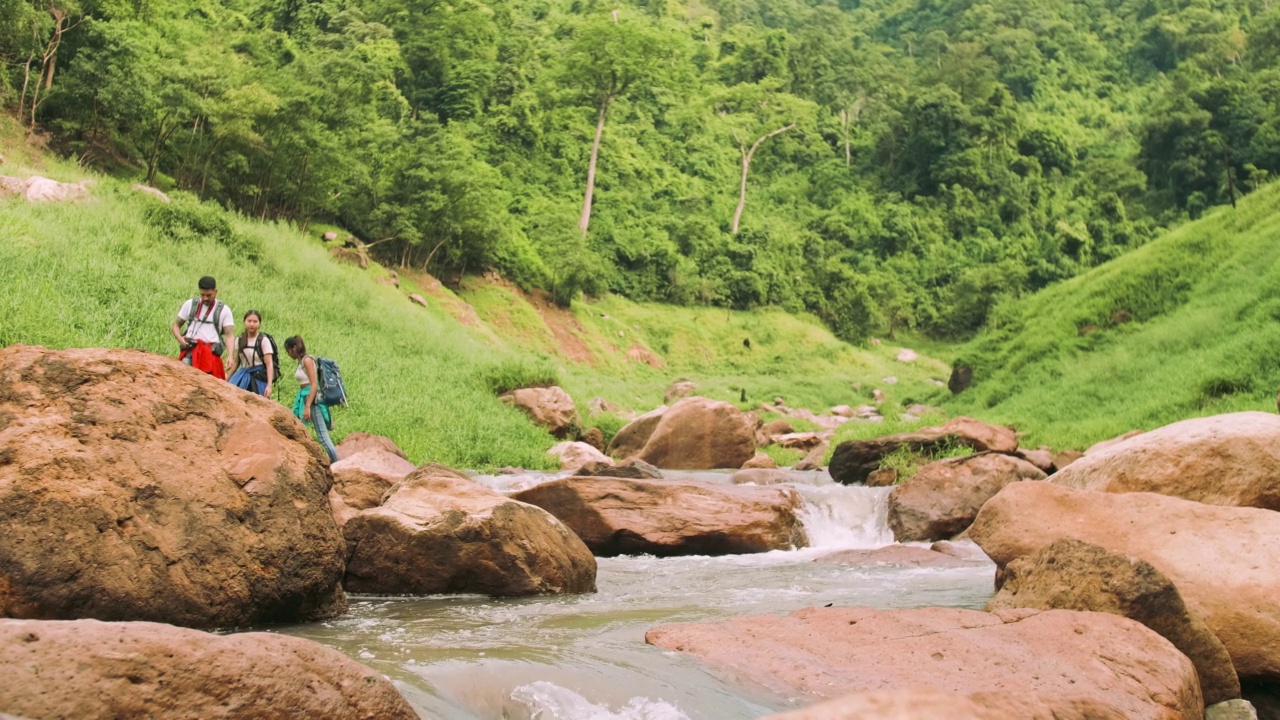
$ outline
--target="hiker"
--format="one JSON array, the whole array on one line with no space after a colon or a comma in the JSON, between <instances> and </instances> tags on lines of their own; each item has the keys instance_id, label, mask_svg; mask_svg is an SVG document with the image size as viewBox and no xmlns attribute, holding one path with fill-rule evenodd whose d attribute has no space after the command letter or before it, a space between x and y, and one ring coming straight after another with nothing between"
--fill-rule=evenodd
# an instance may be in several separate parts
<instances>
[{"instance_id":1,"label":"hiker","mask_svg":"<svg viewBox=\"0 0 1280 720\"><path fill-rule=\"evenodd\" d=\"M337 453L328 432L332 425L332 419L328 408L317 396L319 386L316 362L307 352L304 340L299 336L294 335L286 339L284 345L286 351L290 357L299 362L295 374L299 387L293 408L294 415L312 426L319 442L333 463L338 460Z\"/></svg>"},{"instance_id":2,"label":"hiker","mask_svg":"<svg viewBox=\"0 0 1280 720\"><path fill-rule=\"evenodd\" d=\"M278 369L278 361L275 344L270 336L261 332L261 314L256 310L250 310L243 316L244 334L238 338L237 350L232 360L230 382L240 388L265 397L271 396Z\"/></svg>"},{"instance_id":3,"label":"hiker","mask_svg":"<svg viewBox=\"0 0 1280 720\"><path fill-rule=\"evenodd\" d=\"M221 301L217 300L217 286L214 277L204 276L198 282L199 297L186 300L170 330L180 346L179 360L220 379L226 379L226 362L221 359L225 349L234 343L234 317L232 311Z\"/></svg>"}]
</instances>

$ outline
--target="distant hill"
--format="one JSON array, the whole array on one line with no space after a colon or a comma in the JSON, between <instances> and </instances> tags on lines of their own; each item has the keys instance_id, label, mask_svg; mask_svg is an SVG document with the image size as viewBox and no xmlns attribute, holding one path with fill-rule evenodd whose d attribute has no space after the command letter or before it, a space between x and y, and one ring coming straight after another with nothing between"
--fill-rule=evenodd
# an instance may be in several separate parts
<instances>
[{"instance_id":1,"label":"distant hill","mask_svg":"<svg viewBox=\"0 0 1280 720\"><path fill-rule=\"evenodd\" d=\"M1027 441L1079 447L1133 429L1148 429L1180 419L1238 410L1275 410L1280 373L1280 184L1270 184L1246 198L1237 209L1222 207L1126 255L1027 298L995 309L988 329L960 351L957 363L973 368L974 385L946 404L947 408L1013 424L1029 433Z\"/></svg>"}]
</instances>

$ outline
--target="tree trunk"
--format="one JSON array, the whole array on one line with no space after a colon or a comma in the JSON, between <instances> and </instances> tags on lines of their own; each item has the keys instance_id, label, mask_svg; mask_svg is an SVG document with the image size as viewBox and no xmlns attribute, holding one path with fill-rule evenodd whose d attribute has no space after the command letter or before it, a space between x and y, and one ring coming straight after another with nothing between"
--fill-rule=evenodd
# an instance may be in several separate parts
<instances>
[{"instance_id":1,"label":"tree trunk","mask_svg":"<svg viewBox=\"0 0 1280 720\"><path fill-rule=\"evenodd\" d=\"M749 150L744 146L739 146L742 153L742 167L739 200L732 220L732 235L738 235L741 216L744 210L748 175L751 160L758 147L766 140L795 127L795 122L760 137L755 141Z\"/></svg>"},{"instance_id":2,"label":"tree trunk","mask_svg":"<svg viewBox=\"0 0 1280 720\"><path fill-rule=\"evenodd\" d=\"M587 234L590 218L599 150L606 119L608 107L612 99L610 95L603 99L599 110L598 121L590 156L585 196L579 223L579 228L583 236Z\"/></svg>"}]
</instances>

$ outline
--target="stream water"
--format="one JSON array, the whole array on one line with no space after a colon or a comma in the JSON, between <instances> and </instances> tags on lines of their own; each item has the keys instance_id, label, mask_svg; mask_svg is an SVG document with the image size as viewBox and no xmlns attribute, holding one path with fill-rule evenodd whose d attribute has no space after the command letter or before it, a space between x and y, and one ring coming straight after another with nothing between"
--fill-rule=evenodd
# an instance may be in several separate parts
<instances>
[{"instance_id":1,"label":"stream water","mask_svg":"<svg viewBox=\"0 0 1280 720\"><path fill-rule=\"evenodd\" d=\"M597 594L500 600L478 596L386 597L352 596L350 613L331 621L271 629L327 644L389 677L423 717L451 720L676 720L753 718L811 703L811 699L787 697L739 685L708 670L691 658L644 644L645 631L660 624L712 620L750 614L784 614L798 609L829 604L895 608L938 606L980 609L991 595L994 565L943 569L918 569L814 563L815 558L838 550L881 547L894 542L886 520L887 488L848 487L833 482L825 472L795 473L791 484L805 499L804 522L812 543L807 549L738 556L658 558L649 556L598 559ZM523 489L559 475L475 476L478 481L505 493ZM729 474L664 471L664 477L728 483Z\"/></svg>"}]
</instances>

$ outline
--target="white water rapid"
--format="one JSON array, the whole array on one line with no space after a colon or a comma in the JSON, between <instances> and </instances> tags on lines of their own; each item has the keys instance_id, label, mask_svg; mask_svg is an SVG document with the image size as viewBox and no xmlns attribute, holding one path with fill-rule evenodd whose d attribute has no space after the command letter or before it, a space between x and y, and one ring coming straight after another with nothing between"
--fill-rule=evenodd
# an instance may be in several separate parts
<instances>
[{"instance_id":1,"label":"white water rapid","mask_svg":"<svg viewBox=\"0 0 1280 720\"><path fill-rule=\"evenodd\" d=\"M715 720L750 719L813 702L736 685L681 654L666 652L643 643L644 632L660 624L712 620L750 614L783 614L806 607L826 605L896 608L939 606L980 609L992 593L993 564L974 568L920 569L814 563L813 559L839 550L880 547L894 542L886 521L887 488L848 487L834 483L825 472L796 472L791 483L807 502L803 520L813 545L807 549L738 556L657 558L649 556L598 559L597 594L500 600L477 596L387 597L353 596L349 614L332 621L270 629L311 639L336 649L389 676L423 717L457 720ZM522 489L559 475L476 476L477 480L504 493ZM664 472L664 477L728 483L729 474Z\"/></svg>"}]
</instances>

